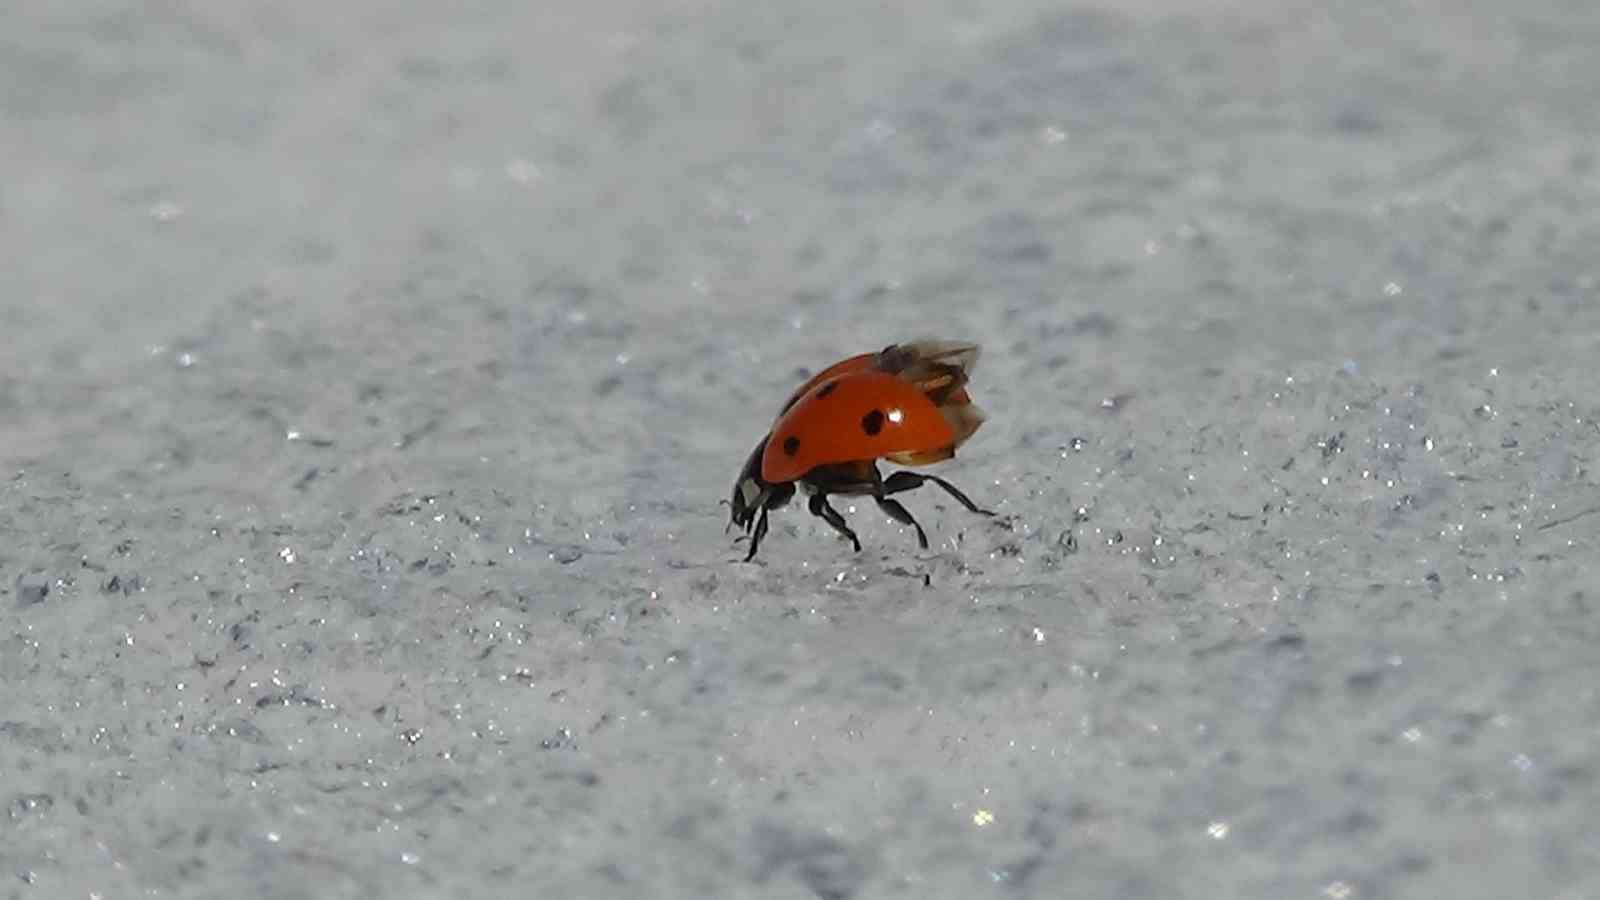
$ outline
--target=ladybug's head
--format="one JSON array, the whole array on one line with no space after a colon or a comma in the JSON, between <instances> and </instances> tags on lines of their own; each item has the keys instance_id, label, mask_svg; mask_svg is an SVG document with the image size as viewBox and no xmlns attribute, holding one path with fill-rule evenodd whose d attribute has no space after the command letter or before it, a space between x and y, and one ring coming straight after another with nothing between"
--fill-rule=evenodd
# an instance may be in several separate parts
<instances>
[{"instance_id":1,"label":"ladybug's head","mask_svg":"<svg viewBox=\"0 0 1600 900\"><path fill-rule=\"evenodd\" d=\"M764 484L760 478L760 461L766 445L766 438L763 438L748 458L733 486L729 502L730 508L730 526L737 526L748 531L751 525L752 520L760 505Z\"/></svg>"},{"instance_id":2,"label":"ladybug's head","mask_svg":"<svg viewBox=\"0 0 1600 900\"><path fill-rule=\"evenodd\" d=\"M751 453L743 467L734 485L728 502L730 507L730 527L738 526L748 534L751 530L757 513L765 506L768 510L783 507L794 494L794 484L775 484L763 479L761 472L762 461L769 438L764 436Z\"/></svg>"},{"instance_id":3,"label":"ladybug's head","mask_svg":"<svg viewBox=\"0 0 1600 900\"><path fill-rule=\"evenodd\" d=\"M795 494L796 486L793 482L772 483L763 478L761 472L762 461L768 440L765 436L753 450L734 485L728 502L730 507L730 527L738 526L748 534L754 526L756 516L764 508L770 511L785 507Z\"/></svg>"}]
</instances>

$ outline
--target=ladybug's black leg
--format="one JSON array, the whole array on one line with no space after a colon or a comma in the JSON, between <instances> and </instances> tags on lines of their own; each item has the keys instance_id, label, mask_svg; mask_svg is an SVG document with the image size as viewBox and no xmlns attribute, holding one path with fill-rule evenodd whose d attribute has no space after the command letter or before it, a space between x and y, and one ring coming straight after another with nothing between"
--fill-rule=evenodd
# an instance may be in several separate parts
<instances>
[{"instance_id":1,"label":"ladybug's black leg","mask_svg":"<svg viewBox=\"0 0 1600 900\"><path fill-rule=\"evenodd\" d=\"M914 528L921 548L925 550L930 547L924 530L905 507L901 503L886 496L885 484L875 464L871 471L873 478L873 495L876 502L883 511L896 521Z\"/></svg>"},{"instance_id":2,"label":"ladybug's black leg","mask_svg":"<svg viewBox=\"0 0 1600 900\"><path fill-rule=\"evenodd\" d=\"M770 487L760 487L753 498L748 501L742 500L739 491L735 493L735 503L729 528L734 524L740 525L747 536L751 533L757 511L764 512L767 508L767 501L770 495Z\"/></svg>"},{"instance_id":3,"label":"ladybug's black leg","mask_svg":"<svg viewBox=\"0 0 1600 900\"><path fill-rule=\"evenodd\" d=\"M949 482L937 476L920 474L902 470L891 474L883 483L883 494L888 495L915 489L931 481L946 491L971 512L987 516L994 516L993 512L980 508L962 492Z\"/></svg>"},{"instance_id":4,"label":"ladybug's black leg","mask_svg":"<svg viewBox=\"0 0 1600 900\"><path fill-rule=\"evenodd\" d=\"M841 514L827 503L825 494L819 492L811 496L809 503L809 509L811 513L823 519L837 531L851 540L856 552L860 552L862 548L856 534L849 528Z\"/></svg>"},{"instance_id":5,"label":"ladybug's black leg","mask_svg":"<svg viewBox=\"0 0 1600 900\"><path fill-rule=\"evenodd\" d=\"M755 519L754 530L751 537L749 549L744 561L749 563L756 553L761 541L768 531L768 517L769 507L763 502Z\"/></svg>"},{"instance_id":6,"label":"ladybug's black leg","mask_svg":"<svg viewBox=\"0 0 1600 900\"><path fill-rule=\"evenodd\" d=\"M747 512L742 526L746 536L750 535L756 523L755 512ZM765 490L758 495L760 499L758 500L759 512L763 516L772 508L767 502L769 495Z\"/></svg>"},{"instance_id":7,"label":"ladybug's black leg","mask_svg":"<svg viewBox=\"0 0 1600 900\"><path fill-rule=\"evenodd\" d=\"M875 499L880 508L893 519L905 525L909 525L915 529L920 547L925 550L929 548L928 540L923 529L904 506L897 501L886 497L879 497Z\"/></svg>"},{"instance_id":8,"label":"ladybug's black leg","mask_svg":"<svg viewBox=\"0 0 1600 900\"><path fill-rule=\"evenodd\" d=\"M745 529L750 535L750 548L745 559L747 563L752 560L762 540L768 531L768 515L770 511L780 509L788 503L795 493L794 483L767 484L758 495L758 502L750 507L750 518L746 519Z\"/></svg>"}]
</instances>

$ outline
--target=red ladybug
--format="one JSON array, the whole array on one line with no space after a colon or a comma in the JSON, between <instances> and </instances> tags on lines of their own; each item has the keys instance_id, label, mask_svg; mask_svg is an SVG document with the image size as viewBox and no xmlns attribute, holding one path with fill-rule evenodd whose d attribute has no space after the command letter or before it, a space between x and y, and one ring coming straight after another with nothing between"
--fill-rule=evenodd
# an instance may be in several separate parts
<instances>
[{"instance_id":1,"label":"red ladybug","mask_svg":"<svg viewBox=\"0 0 1600 900\"><path fill-rule=\"evenodd\" d=\"M749 456L732 490L730 526L741 526L751 539L746 561L753 559L768 528L768 512L786 506L800 484L810 493L809 510L849 539L859 553L861 544L838 511L827 503L828 495L870 495L889 517L915 528L921 548L930 546L924 531L903 505L889 496L933 482L974 513L989 516L951 483L935 476L900 470L883 479L876 464L880 458L912 467L947 460L985 421L965 389L980 349L971 343L926 340L897 345L837 362L810 379L789 397L768 435L761 440Z\"/></svg>"}]
</instances>

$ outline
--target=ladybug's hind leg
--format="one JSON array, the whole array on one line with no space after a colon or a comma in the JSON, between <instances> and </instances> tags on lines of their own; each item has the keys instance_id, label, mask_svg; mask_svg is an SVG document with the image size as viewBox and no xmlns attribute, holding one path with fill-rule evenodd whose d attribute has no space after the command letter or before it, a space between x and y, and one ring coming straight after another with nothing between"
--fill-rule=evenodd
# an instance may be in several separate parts
<instances>
[{"instance_id":1,"label":"ladybug's hind leg","mask_svg":"<svg viewBox=\"0 0 1600 900\"><path fill-rule=\"evenodd\" d=\"M809 509L811 513L823 519L837 531L851 541L856 552L860 552L862 548L859 539L853 530L849 528L842 515L835 509L827 503L826 494L820 491L811 495L809 502Z\"/></svg>"},{"instance_id":2,"label":"ladybug's hind leg","mask_svg":"<svg viewBox=\"0 0 1600 900\"><path fill-rule=\"evenodd\" d=\"M993 512L979 507L960 490L944 479L934 475L927 475L903 470L894 473L883 481L882 492L885 496L915 489L927 482L936 484L952 496L971 512L987 516L995 516Z\"/></svg>"}]
</instances>

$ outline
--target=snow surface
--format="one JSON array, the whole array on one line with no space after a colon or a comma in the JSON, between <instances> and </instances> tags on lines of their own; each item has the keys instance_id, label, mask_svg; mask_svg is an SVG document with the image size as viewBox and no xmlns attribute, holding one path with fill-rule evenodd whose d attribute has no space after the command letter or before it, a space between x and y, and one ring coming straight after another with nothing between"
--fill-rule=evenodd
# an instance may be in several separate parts
<instances>
[{"instance_id":1,"label":"snow surface","mask_svg":"<svg viewBox=\"0 0 1600 900\"><path fill-rule=\"evenodd\" d=\"M71 3L21 0L0 40L0 898L69 897L1262 897L1584 897L1600 895L1599 283L1594 84L1600 76L1600 6L1563 0L1374 2L846 3ZM844 356L927 335L983 344L972 393L992 418L941 474L1004 515L986 523L929 489L906 495L934 549L863 502L845 510L867 547L858 555L800 507L781 512L756 564L743 564L719 503L783 397L810 371Z\"/></svg>"}]
</instances>

